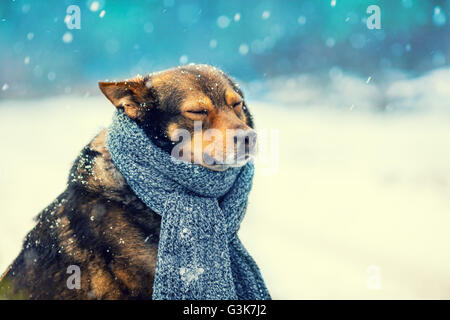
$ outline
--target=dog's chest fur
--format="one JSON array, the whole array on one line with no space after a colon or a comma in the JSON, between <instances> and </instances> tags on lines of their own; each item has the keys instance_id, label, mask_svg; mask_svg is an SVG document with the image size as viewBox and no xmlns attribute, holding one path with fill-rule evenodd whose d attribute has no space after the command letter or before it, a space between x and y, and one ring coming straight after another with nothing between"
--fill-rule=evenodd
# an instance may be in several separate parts
<instances>
[{"instance_id":1,"label":"dog's chest fur","mask_svg":"<svg viewBox=\"0 0 450 320\"><path fill-rule=\"evenodd\" d=\"M70 174L67 189L50 205L38 215L36 227L27 235L23 249L0 284L0 296L30 299L151 299L160 229L160 216L145 206L134 194L112 162L105 143L106 131L102 131L84 148L74 164ZM67 272L70 265L79 266L81 273L81 289L68 289L67 281L71 274Z\"/></svg>"}]
</instances>

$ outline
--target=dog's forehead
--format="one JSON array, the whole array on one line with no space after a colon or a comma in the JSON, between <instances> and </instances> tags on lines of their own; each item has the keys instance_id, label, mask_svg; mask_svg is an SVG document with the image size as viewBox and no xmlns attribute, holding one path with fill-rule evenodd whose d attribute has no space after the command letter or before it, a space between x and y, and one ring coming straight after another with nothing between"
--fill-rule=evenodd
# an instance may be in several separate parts
<instances>
[{"instance_id":1,"label":"dog's forehead","mask_svg":"<svg viewBox=\"0 0 450 320\"><path fill-rule=\"evenodd\" d=\"M179 67L152 75L152 84L159 93L161 99L165 99L175 94L180 98L184 100L193 100L197 99L201 100L207 98L216 106L228 104L232 101L241 99L240 94L235 90L236 86L228 76L224 72L217 68L211 66L197 65Z\"/></svg>"}]
</instances>

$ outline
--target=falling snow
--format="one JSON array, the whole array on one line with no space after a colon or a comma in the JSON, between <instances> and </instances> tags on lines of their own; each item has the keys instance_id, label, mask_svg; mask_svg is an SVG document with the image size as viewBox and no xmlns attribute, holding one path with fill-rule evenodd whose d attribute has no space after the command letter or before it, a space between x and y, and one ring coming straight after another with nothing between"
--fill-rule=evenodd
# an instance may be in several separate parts
<instances>
[{"instance_id":1,"label":"falling snow","mask_svg":"<svg viewBox=\"0 0 450 320\"><path fill-rule=\"evenodd\" d=\"M179 63L182 64L187 64L188 62L188 56L186 55L182 55L179 60Z\"/></svg>"},{"instance_id":2,"label":"falling snow","mask_svg":"<svg viewBox=\"0 0 450 320\"><path fill-rule=\"evenodd\" d=\"M216 39L211 39L209 43L210 48L216 48L218 43Z\"/></svg>"},{"instance_id":3,"label":"falling snow","mask_svg":"<svg viewBox=\"0 0 450 320\"><path fill-rule=\"evenodd\" d=\"M190 232L187 228L183 228L180 234L181 237L184 238L188 238L188 237L190 233Z\"/></svg>"},{"instance_id":4,"label":"falling snow","mask_svg":"<svg viewBox=\"0 0 450 320\"><path fill-rule=\"evenodd\" d=\"M297 20L298 24L303 25L306 23L306 17L304 16L299 16Z\"/></svg>"},{"instance_id":5,"label":"falling snow","mask_svg":"<svg viewBox=\"0 0 450 320\"><path fill-rule=\"evenodd\" d=\"M62 39L64 43L71 43L73 39L73 36L71 32L67 32L63 35Z\"/></svg>"},{"instance_id":6,"label":"falling snow","mask_svg":"<svg viewBox=\"0 0 450 320\"><path fill-rule=\"evenodd\" d=\"M94 1L90 4L89 8L91 11L95 11L94 12L99 10L100 6L99 2L98 1Z\"/></svg>"},{"instance_id":7,"label":"falling snow","mask_svg":"<svg viewBox=\"0 0 450 320\"><path fill-rule=\"evenodd\" d=\"M266 11L268 10L264 11L263 11L262 15L262 19L264 19L264 20L269 18L271 14L270 15L270 11Z\"/></svg>"},{"instance_id":8,"label":"falling snow","mask_svg":"<svg viewBox=\"0 0 450 320\"><path fill-rule=\"evenodd\" d=\"M217 25L221 28L223 29L228 27L230 23L230 19L226 16L222 16L218 17L217 21Z\"/></svg>"},{"instance_id":9,"label":"falling snow","mask_svg":"<svg viewBox=\"0 0 450 320\"><path fill-rule=\"evenodd\" d=\"M242 44L240 45L238 50L241 55L247 55L247 54L249 51L249 47L248 45L244 43L245 44Z\"/></svg>"}]
</instances>

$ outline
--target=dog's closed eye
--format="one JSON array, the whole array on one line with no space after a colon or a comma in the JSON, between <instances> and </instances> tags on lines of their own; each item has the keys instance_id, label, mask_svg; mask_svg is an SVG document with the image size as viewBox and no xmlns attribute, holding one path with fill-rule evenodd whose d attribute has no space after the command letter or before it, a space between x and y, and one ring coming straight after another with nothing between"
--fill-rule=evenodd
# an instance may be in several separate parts
<instances>
[{"instance_id":1,"label":"dog's closed eye","mask_svg":"<svg viewBox=\"0 0 450 320\"><path fill-rule=\"evenodd\" d=\"M208 111L205 109L201 109L197 110L187 110L186 112L193 114L206 115L208 114Z\"/></svg>"}]
</instances>

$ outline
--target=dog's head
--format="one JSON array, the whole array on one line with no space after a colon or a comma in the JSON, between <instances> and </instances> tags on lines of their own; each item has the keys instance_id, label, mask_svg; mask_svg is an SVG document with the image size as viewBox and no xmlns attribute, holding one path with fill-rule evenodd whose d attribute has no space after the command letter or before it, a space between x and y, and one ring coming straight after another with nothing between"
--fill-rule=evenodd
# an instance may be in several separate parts
<instances>
[{"instance_id":1,"label":"dog's head","mask_svg":"<svg viewBox=\"0 0 450 320\"><path fill-rule=\"evenodd\" d=\"M115 82L100 82L99 87L104 94L116 107L121 109L142 128L151 140L162 149L176 157L200 164L214 170L224 170L232 166L242 166L255 154L256 134L253 128L253 122L241 90L223 71L208 65L189 65L171 69L143 77L139 76L125 81Z\"/></svg>"}]
</instances>

